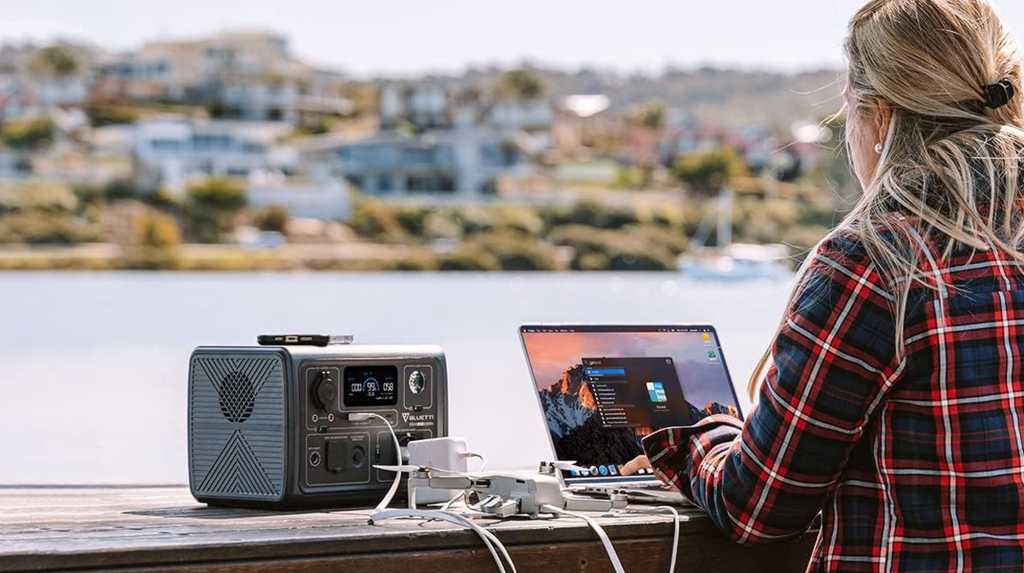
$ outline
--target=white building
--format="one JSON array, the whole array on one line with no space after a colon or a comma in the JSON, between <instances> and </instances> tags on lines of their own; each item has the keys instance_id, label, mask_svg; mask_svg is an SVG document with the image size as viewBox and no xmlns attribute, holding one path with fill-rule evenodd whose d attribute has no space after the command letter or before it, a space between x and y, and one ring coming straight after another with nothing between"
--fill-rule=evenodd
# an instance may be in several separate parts
<instances>
[{"instance_id":1,"label":"white building","mask_svg":"<svg viewBox=\"0 0 1024 573\"><path fill-rule=\"evenodd\" d=\"M530 100L521 100L510 99L499 101L492 106L488 115L488 122L498 129L532 131L550 129L555 117L554 109L549 102L540 99Z\"/></svg>"},{"instance_id":2,"label":"white building","mask_svg":"<svg viewBox=\"0 0 1024 573\"><path fill-rule=\"evenodd\" d=\"M140 181L143 186L181 191L193 179L215 176L247 177L255 172L268 171L290 172L296 168L296 156L287 150L276 146L276 141L290 131L290 126L276 122L210 121L175 117L165 117L136 124L132 149Z\"/></svg>"},{"instance_id":3,"label":"white building","mask_svg":"<svg viewBox=\"0 0 1024 573\"><path fill-rule=\"evenodd\" d=\"M423 129L445 127L451 123L448 94L443 86L426 83L412 85L390 84L381 87L379 97L379 109L381 125L386 128L392 128L404 121L408 121L418 128Z\"/></svg>"},{"instance_id":4,"label":"white building","mask_svg":"<svg viewBox=\"0 0 1024 573\"><path fill-rule=\"evenodd\" d=\"M366 193L386 197L432 196L474 200L490 198L496 193L498 178L506 174L522 174L529 170L528 163L514 140L495 130L469 127L429 132L419 135L385 132L364 139L337 144L325 154L322 149L317 152L327 172L344 178L354 187Z\"/></svg>"}]
</instances>

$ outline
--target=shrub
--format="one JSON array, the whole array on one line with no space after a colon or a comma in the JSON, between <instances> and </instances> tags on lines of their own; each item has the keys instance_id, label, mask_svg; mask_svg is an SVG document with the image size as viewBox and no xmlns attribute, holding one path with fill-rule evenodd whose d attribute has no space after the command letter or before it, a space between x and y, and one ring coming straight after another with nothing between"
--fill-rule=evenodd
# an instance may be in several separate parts
<instances>
[{"instance_id":1,"label":"shrub","mask_svg":"<svg viewBox=\"0 0 1024 573\"><path fill-rule=\"evenodd\" d=\"M470 205L452 210L452 219L461 226L463 235L469 235L491 231L495 229L497 224L493 209L489 209L479 206Z\"/></svg>"},{"instance_id":2,"label":"shrub","mask_svg":"<svg viewBox=\"0 0 1024 573\"><path fill-rule=\"evenodd\" d=\"M226 212L237 212L246 206L246 192L242 183L232 178L212 177L200 182L192 184L188 187L187 192L190 202L203 207Z\"/></svg>"},{"instance_id":3,"label":"shrub","mask_svg":"<svg viewBox=\"0 0 1024 573\"><path fill-rule=\"evenodd\" d=\"M426 230L426 220L432 212L431 208L415 205L404 205L394 208L395 217L402 228L406 233L414 237L424 237Z\"/></svg>"},{"instance_id":4,"label":"shrub","mask_svg":"<svg viewBox=\"0 0 1024 573\"><path fill-rule=\"evenodd\" d=\"M54 122L48 117L7 121L0 129L0 141L15 149L38 149L50 146L54 140L56 129Z\"/></svg>"},{"instance_id":5,"label":"shrub","mask_svg":"<svg viewBox=\"0 0 1024 573\"><path fill-rule=\"evenodd\" d=\"M141 117L141 113L136 109L129 106L121 105L116 103L98 102L93 102L85 106L85 111L92 126L99 127L114 125L132 124L138 121Z\"/></svg>"},{"instance_id":6,"label":"shrub","mask_svg":"<svg viewBox=\"0 0 1024 573\"><path fill-rule=\"evenodd\" d=\"M289 216L287 209L285 207L277 205L271 205L256 214L254 218L254 222L255 226L264 231L275 231L283 234L286 233Z\"/></svg>"},{"instance_id":7,"label":"shrub","mask_svg":"<svg viewBox=\"0 0 1024 573\"><path fill-rule=\"evenodd\" d=\"M680 181L697 191L714 192L729 184L732 179L747 174L747 167L742 157L732 147L721 147L714 150L684 155L678 158L672 169L673 175Z\"/></svg>"},{"instance_id":8,"label":"shrub","mask_svg":"<svg viewBox=\"0 0 1024 573\"><path fill-rule=\"evenodd\" d=\"M211 178L202 182L189 185L187 192L187 201L184 209L191 235L201 242L219 242L223 235L233 229L235 216L246 204L245 190L241 183L233 179L225 178Z\"/></svg>"},{"instance_id":9,"label":"shrub","mask_svg":"<svg viewBox=\"0 0 1024 573\"><path fill-rule=\"evenodd\" d=\"M170 270L180 268L182 263L177 250L175 249L152 247L135 247L127 250L125 256L120 262L121 268L132 270Z\"/></svg>"},{"instance_id":10,"label":"shrub","mask_svg":"<svg viewBox=\"0 0 1024 573\"><path fill-rule=\"evenodd\" d=\"M510 231L535 236L542 234L545 229L545 222L535 208L519 206L495 206L493 210L493 219L495 228L504 231Z\"/></svg>"},{"instance_id":11,"label":"shrub","mask_svg":"<svg viewBox=\"0 0 1024 573\"><path fill-rule=\"evenodd\" d=\"M614 184L615 187L625 189L640 189L646 184L643 170L634 166L622 166L617 169Z\"/></svg>"},{"instance_id":12,"label":"shrub","mask_svg":"<svg viewBox=\"0 0 1024 573\"><path fill-rule=\"evenodd\" d=\"M376 199L362 198L356 202L348 225L360 235L371 239L393 241L399 240L407 236L393 208L381 201Z\"/></svg>"},{"instance_id":13,"label":"shrub","mask_svg":"<svg viewBox=\"0 0 1024 573\"><path fill-rule=\"evenodd\" d=\"M122 178L112 180L105 185L104 192L105 197L109 200L131 199L140 198L143 194L132 179Z\"/></svg>"},{"instance_id":14,"label":"shrub","mask_svg":"<svg viewBox=\"0 0 1024 573\"><path fill-rule=\"evenodd\" d=\"M438 260L432 255L421 254L401 258L390 265L388 270L403 271L428 271L437 270L439 266Z\"/></svg>"},{"instance_id":15,"label":"shrub","mask_svg":"<svg viewBox=\"0 0 1024 573\"><path fill-rule=\"evenodd\" d=\"M624 244L613 250L609 258L609 270L618 271L671 271L677 269L677 264L674 257L664 249L655 248L655 249L646 248L641 244Z\"/></svg>"},{"instance_id":16,"label":"shrub","mask_svg":"<svg viewBox=\"0 0 1024 573\"><path fill-rule=\"evenodd\" d=\"M508 271L546 271L555 270L559 268L554 248L546 242L530 237L508 232L504 233L491 233L477 236L467 242L460 250L465 249L471 252L481 251L489 253L496 257L500 269Z\"/></svg>"},{"instance_id":17,"label":"shrub","mask_svg":"<svg viewBox=\"0 0 1024 573\"><path fill-rule=\"evenodd\" d=\"M73 193L81 205L95 205L103 203L106 197L105 189L103 186L88 184L81 184L73 186Z\"/></svg>"},{"instance_id":18,"label":"shrub","mask_svg":"<svg viewBox=\"0 0 1024 573\"><path fill-rule=\"evenodd\" d=\"M691 224L691 220L695 224L699 224L699 215L692 209L686 209L679 205L669 204L665 205L661 205L651 210L650 217L651 223L659 226L682 230L687 228Z\"/></svg>"},{"instance_id":19,"label":"shrub","mask_svg":"<svg viewBox=\"0 0 1024 573\"><path fill-rule=\"evenodd\" d=\"M423 236L428 239L459 239L462 235L462 229L461 225L454 221L450 213L446 211L437 210L427 215L424 221Z\"/></svg>"},{"instance_id":20,"label":"shrub","mask_svg":"<svg viewBox=\"0 0 1024 573\"><path fill-rule=\"evenodd\" d=\"M65 213L75 211L79 204L78 198L71 188L63 184L43 182L26 183L0 186L0 213L20 211L40 211L50 213Z\"/></svg>"},{"instance_id":21,"label":"shrub","mask_svg":"<svg viewBox=\"0 0 1024 573\"><path fill-rule=\"evenodd\" d=\"M464 245L454 252L442 258L439 265L439 270L446 271L493 271L500 270L500 262L495 255L479 247L469 247Z\"/></svg>"},{"instance_id":22,"label":"shrub","mask_svg":"<svg viewBox=\"0 0 1024 573\"><path fill-rule=\"evenodd\" d=\"M592 200L583 200L570 207L558 207L545 209L542 213L549 228L565 225L579 225L601 229L619 229L625 226L644 222L634 207L610 205Z\"/></svg>"},{"instance_id":23,"label":"shrub","mask_svg":"<svg viewBox=\"0 0 1024 573\"><path fill-rule=\"evenodd\" d=\"M689 241L681 229L676 229L666 228L649 225L631 225L631 226L623 228L622 232L627 235L644 243L650 245L666 250L673 256L677 256L687 250Z\"/></svg>"},{"instance_id":24,"label":"shrub","mask_svg":"<svg viewBox=\"0 0 1024 573\"><path fill-rule=\"evenodd\" d=\"M551 237L555 244L573 247L575 254L571 266L575 270L628 270L649 271L672 270L676 268L675 258L671 250L662 244L636 233L595 229L582 226L568 226L556 230Z\"/></svg>"},{"instance_id":25,"label":"shrub","mask_svg":"<svg viewBox=\"0 0 1024 573\"><path fill-rule=\"evenodd\" d=\"M138 244L148 248L168 249L179 246L181 242L180 232L176 220L171 216L157 212L149 212L138 218L136 222L136 234Z\"/></svg>"},{"instance_id":26,"label":"shrub","mask_svg":"<svg viewBox=\"0 0 1024 573\"><path fill-rule=\"evenodd\" d=\"M102 232L98 226L84 222L68 214L49 214L37 212L26 212L6 215L0 218L0 243L54 244L67 245L85 242L96 242L101 240Z\"/></svg>"}]
</instances>

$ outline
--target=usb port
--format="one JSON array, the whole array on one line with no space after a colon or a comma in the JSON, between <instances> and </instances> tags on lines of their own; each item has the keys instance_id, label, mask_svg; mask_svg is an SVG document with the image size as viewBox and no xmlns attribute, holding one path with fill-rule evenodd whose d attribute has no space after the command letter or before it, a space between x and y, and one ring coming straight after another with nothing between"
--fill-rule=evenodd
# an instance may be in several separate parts
<instances>
[{"instance_id":1,"label":"usb port","mask_svg":"<svg viewBox=\"0 0 1024 573\"><path fill-rule=\"evenodd\" d=\"M288 335L286 336L285 337L285 342L292 343L298 342L298 336L292 335Z\"/></svg>"}]
</instances>

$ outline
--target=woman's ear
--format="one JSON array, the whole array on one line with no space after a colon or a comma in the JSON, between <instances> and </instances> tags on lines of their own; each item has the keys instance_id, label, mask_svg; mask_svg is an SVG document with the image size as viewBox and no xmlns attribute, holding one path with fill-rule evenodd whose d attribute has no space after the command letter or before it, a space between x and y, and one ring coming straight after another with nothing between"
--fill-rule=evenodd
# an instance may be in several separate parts
<instances>
[{"instance_id":1,"label":"woman's ear","mask_svg":"<svg viewBox=\"0 0 1024 573\"><path fill-rule=\"evenodd\" d=\"M887 101L879 101L875 117L876 141L884 145L888 135L892 119L892 107Z\"/></svg>"}]
</instances>

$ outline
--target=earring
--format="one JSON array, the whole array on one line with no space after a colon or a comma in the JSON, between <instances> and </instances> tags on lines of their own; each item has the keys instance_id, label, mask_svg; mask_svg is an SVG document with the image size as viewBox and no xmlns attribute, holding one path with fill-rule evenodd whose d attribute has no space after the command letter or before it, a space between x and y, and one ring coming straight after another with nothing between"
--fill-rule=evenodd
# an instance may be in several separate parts
<instances>
[{"instance_id":1,"label":"earring","mask_svg":"<svg viewBox=\"0 0 1024 573\"><path fill-rule=\"evenodd\" d=\"M883 146L880 142L874 145L874 150L877 154L881 155L883 151Z\"/></svg>"}]
</instances>

